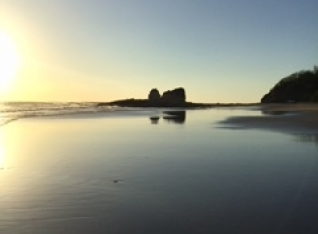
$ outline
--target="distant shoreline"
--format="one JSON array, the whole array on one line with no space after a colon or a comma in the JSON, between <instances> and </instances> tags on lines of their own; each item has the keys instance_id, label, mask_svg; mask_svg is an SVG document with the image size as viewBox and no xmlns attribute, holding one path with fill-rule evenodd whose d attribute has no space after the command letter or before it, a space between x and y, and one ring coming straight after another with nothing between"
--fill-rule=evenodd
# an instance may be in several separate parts
<instances>
[{"instance_id":1,"label":"distant shoreline","mask_svg":"<svg viewBox=\"0 0 318 234\"><path fill-rule=\"evenodd\" d=\"M135 99L131 98L133 99L127 99L119 100L108 102L99 102L98 101L97 106L109 106L130 107L136 107L163 108L167 107L172 108L206 108L221 107L242 106L256 106L261 104L259 103L202 103L186 102L182 104L177 105L161 104L154 104L150 102L146 99Z\"/></svg>"}]
</instances>

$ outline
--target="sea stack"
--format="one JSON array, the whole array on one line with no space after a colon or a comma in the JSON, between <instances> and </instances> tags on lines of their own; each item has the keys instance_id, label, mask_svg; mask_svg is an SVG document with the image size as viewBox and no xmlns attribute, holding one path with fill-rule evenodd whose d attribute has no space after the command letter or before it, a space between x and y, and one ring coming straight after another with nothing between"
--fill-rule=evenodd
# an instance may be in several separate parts
<instances>
[{"instance_id":1,"label":"sea stack","mask_svg":"<svg viewBox=\"0 0 318 234\"><path fill-rule=\"evenodd\" d=\"M171 91L170 90L163 93L161 100L164 105L171 106L182 106L185 104L186 100L186 96L184 88L180 88L182 87L178 88L177 88Z\"/></svg>"},{"instance_id":2,"label":"sea stack","mask_svg":"<svg viewBox=\"0 0 318 234\"><path fill-rule=\"evenodd\" d=\"M154 88L149 92L148 97L148 102L150 106L154 106L171 107L180 107L185 105L186 101L186 96L184 88L177 88L173 90L169 90L164 92L162 96L160 94L158 90L159 89Z\"/></svg>"},{"instance_id":3,"label":"sea stack","mask_svg":"<svg viewBox=\"0 0 318 234\"><path fill-rule=\"evenodd\" d=\"M158 89L155 88L151 90L148 96L148 102L151 104L159 104L160 102L161 96L158 90Z\"/></svg>"}]
</instances>

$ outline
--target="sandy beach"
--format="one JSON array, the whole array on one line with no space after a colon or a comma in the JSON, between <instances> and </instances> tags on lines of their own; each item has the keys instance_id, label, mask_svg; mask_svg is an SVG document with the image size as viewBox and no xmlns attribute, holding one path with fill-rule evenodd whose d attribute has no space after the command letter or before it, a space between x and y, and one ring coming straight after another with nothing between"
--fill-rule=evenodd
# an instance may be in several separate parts
<instances>
[{"instance_id":1,"label":"sandy beach","mask_svg":"<svg viewBox=\"0 0 318 234\"><path fill-rule=\"evenodd\" d=\"M247 107L241 106L179 111L157 109L135 110L121 110L105 112L54 115L23 118L0 127L0 210L0 233L31 234L141 233L166 234L182 233L186 234L199 233L296 233L316 234L318 229L316 219L318 211L312 204L317 204L317 146L302 138L301 132L317 131L317 110L312 106L291 106L268 105ZM276 129L288 129L299 133L300 138L290 137L294 133L279 134ZM256 128L256 131L249 131L225 129L229 127L241 129ZM227 123L223 129L219 127L222 120ZM305 136L316 137L316 132ZM276 131L263 131L270 128Z\"/></svg>"},{"instance_id":2,"label":"sandy beach","mask_svg":"<svg viewBox=\"0 0 318 234\"><path fill-rule=\"evenodd\" d=\"M275 131L299 134L318 134L318 104L269 104L265 105L260 105L259 108L264 115L258 116L240 116L230 117L220 122L226 125L226 127L230 126L230 128L259 129Z\"/></svg>"}]
</instances>

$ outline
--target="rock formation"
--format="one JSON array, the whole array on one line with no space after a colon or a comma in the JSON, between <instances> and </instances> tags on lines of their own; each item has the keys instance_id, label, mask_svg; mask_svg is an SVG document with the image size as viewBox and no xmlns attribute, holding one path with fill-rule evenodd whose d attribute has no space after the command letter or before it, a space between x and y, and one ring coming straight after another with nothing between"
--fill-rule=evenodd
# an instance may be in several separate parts
<instances>
[{"instance_id":1,"label":"rock formation","mask_svg":"<svg viewBox=\"0 0 318 234\"><path fill-rule=\"evenodd\" d=\"M170 90L163 93L162 97L161 98L162 103L163 103L170 106L181 106L185 104L186 100L186 96L184 88L177 88L171 91Z\"/></svg>"},{"instance_id":2,"label":"rock formation","mask_svg":"<svg viewBox=\"0 0 318 234\"><path fill-rule=\"evenodd\" d=\"M184 106L186 102L186 96L184 88L177 88L171 91L170 90L163 93L162 97L157 89L152 89L149 94L148 97L148 101L149 105L154 106L174 106L172 107L179 106Z\"/></svg>"},{"instance_id":3,"label":"rock formation","mask_svg":"<svg viewBox=\"0 0 318 234\"><path fill-rule=\"evenodd\" d=\"M204 108L211 107L211 104L198 103L188 102L186 100L186 94L185 89L180 87L175 89L164 92L162 96L160 95L159 90L155 88L150 91L147 99L133 99L135 98L127 99L123 99L105 103L98 103L97 105L98 107L107 106L111 105L111 106L134 107L171 107L194 108L199 108L197 107Z\"/></svg>"},{"instance_id":4,"label":"rock formation","mask_svg":"<svg viewBox=\"0 0 318 234\"><path fill-rule=\"evenodd\" d=\"M160 102L160 100L161 96L158 90L156 89L152 89L149 94L148 97L148 101L151 103L155 103L153 104L158 103Z\"/></svg>"}]
</instances>

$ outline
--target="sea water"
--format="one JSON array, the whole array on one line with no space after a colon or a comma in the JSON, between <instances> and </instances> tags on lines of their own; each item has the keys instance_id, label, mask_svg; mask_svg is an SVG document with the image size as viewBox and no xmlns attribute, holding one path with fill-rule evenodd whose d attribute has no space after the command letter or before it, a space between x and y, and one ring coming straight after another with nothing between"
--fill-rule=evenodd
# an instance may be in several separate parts
<instances>
[{"instance_id":1,"label":"sea water","mask_svg":"<svg viewBox=\"0 0 318 234\"><path fill-rule=\"evenodd\" d=\"M60 109L51 114L32 115L32 118L23 118L0 127L0 233L11 234L128 233L287 233L317 233L318 201L318 150L316 136L300 135L290 135L277 132L228 128L218 122L232 116L261 115L260 111L237 108L222 108L205 110L125 109L96 111L96 107L86 106L79 111L60 114Z\"/></svg>"}]
</instances>

